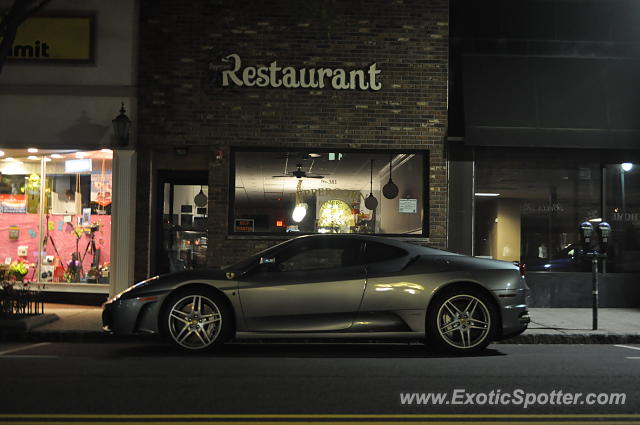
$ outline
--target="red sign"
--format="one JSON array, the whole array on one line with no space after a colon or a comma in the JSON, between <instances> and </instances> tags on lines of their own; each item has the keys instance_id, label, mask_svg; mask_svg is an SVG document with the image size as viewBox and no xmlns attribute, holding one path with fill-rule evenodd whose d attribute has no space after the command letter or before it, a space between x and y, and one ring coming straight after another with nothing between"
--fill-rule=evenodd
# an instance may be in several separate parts
<instances>
[{"instance_id":1,"label":"red sign","mask_svg":"<svg viewBox=\"0 0 640 425\"><path fill-rule=\"evenodd\" d=\"M234 224L235 222L234 226L235 232L254 232L254 219L235 219Z\"/></svg>"}]
</instances>

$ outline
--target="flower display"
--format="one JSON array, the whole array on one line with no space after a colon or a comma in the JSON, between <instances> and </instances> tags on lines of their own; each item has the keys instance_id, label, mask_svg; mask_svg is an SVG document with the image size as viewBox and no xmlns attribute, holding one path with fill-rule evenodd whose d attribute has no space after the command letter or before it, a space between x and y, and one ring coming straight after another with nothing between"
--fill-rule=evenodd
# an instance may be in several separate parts
<instances>
[{"instance_id":1,"label":"flower display","mask_svg":"<svg viewBox=\"0 0 640 425\"><path fill-rule=\"evenodd\" d=\"M16 280L22 280L27 273L29 269L29 265L22 259L18 259L11 262L8 269L8 275Z\"/></svg>"}]
</instances>

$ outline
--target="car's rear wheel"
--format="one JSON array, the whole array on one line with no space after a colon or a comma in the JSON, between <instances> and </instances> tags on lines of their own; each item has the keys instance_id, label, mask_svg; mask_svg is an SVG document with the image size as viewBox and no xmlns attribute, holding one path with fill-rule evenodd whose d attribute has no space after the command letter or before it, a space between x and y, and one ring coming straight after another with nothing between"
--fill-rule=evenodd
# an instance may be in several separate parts
<instances>
[{"instance_id":1,"label":"car's rear wheel","mask_svg":"<svg viewBox=\"0 0 640 425\"><path fill-rule=\"evenodd\" d=\"M496 333L497 323L497 313L491 299L483 292L473 287L464 287L448 290L433 300L433 304L429 309L427 317L427 344L437 349L455 353L469 353L479 351L491 343Z\"/></svg>"},{"instance_id":2,"label":"car's rear wheel","mask_svg":"<svg viewBox=\"0 0 640 425\"><path fill-rule=\"evenodd\" d=\"M212 292L198 289L192 290L175 294L169 299L164 309L162 319L164 335L169 339L171 343L184 350L195 352L210 350L222 343L228 338L232 325L231 314L228 306L220 296Z\"/></svg>"}]
</instances>

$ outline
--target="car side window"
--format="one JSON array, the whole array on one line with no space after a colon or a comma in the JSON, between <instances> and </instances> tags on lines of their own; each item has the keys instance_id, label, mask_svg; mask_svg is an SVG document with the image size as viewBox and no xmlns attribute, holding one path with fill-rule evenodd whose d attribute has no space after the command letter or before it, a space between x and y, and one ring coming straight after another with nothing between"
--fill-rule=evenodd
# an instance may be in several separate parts
<instances>
[{"instance_id":1,"label":"car side window","mask_svg":"<svg viewBox=\"0 0 640 425\"><path fill-rule=\"evenodd\" d=\"M278 270L286 272L314 271L332 269L351 266L361 264L361 242L356 240L332 238L325 240L319 240L305 241L301 244L296 244L279 255L276 260Z\"/></svg>"},{"instance_id":2,"label":"car side window","mask_svg":"<svg viewBox=\"0 0 640 425\"><path fill-rule=\"evenodd\" d=\"M406 250L393 246L377 242L369 241L366 242L365 257L365 263L368 264L391 260L406 256L408 253Z\"/></svg>"}]
</instances>

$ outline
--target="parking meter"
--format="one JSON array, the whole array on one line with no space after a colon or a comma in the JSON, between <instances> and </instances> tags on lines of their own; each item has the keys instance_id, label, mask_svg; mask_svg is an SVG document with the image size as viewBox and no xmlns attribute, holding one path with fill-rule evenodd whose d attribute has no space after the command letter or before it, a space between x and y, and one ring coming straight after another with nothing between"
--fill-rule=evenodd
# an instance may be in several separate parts
<instances>
[{"instance_id":1,"label":"parking meter","mask_svg":"<svg viewBox=\"0 0 640 425\"><path fill-rule=\"evenodd\" d=\"M593 234L593 225L589 222L584 222L580 224L579 230L581 241L585 251L589 251L591 245L591 241Z\"/></svg>"},{"instance_id":2,"label":"parking meter","mask_svg":"<svg viewBox=\"0 0 640 425\"><path fill-rule=\"evenodd\" d=\"M607 250L608 243L611 236L611 226L606 222L602 222L598 224L597 229L600 241L600 252L604 254Z\"/></svg>"}]
</instances>

